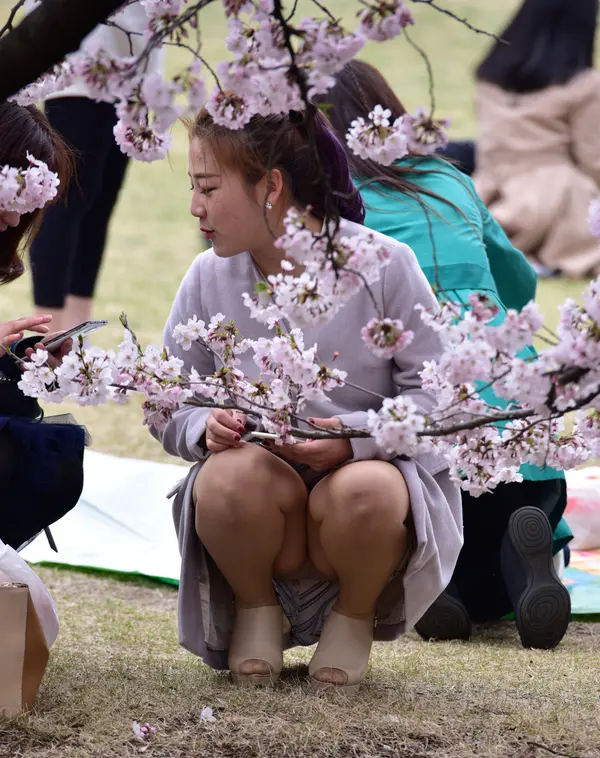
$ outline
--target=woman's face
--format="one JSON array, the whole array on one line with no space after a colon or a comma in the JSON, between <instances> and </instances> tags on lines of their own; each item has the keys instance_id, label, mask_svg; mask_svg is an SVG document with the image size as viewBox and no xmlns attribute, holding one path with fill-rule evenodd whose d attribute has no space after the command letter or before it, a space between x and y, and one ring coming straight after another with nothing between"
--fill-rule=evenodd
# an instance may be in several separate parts
<instances>
[{"instance_id":1,"label":"woman's face","mask_svg":"<svg viewBox=\"0 0 600 758\"><path fill-rule=\"evenodd\" d=\"M19 224L21 216L18 212L10 211L4 211L0 210L0 232L4 232L10 227L17 227Z\"/></svg>"},{"instance_id":2,"label":"woman's face","mask_svg":"<svg viewBox=\"0 0 600 758\"><path fill-rule=\"evenodd\" d=\"M231 257L246 251L257 251L273 242L264 218L263 205L265 200L263 182L249 188L239 173L219 165L210 147L198 137L191 140L189 155L189 173L192 184L191 214L199 220L200 231L211 241L215 254L220 257Z\"/></svg>"}]
</instances>

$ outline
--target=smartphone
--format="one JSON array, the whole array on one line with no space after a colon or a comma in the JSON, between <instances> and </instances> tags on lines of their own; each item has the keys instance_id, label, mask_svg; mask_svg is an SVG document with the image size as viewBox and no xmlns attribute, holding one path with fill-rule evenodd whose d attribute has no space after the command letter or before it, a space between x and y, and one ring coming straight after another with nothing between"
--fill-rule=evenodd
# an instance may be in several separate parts
<instances>
[{"instance_id":1,"label":"smartphone","mask_svg":"<svg viewBox=\"0 0 600 758\"><path fill-rule=\"evenodd\" d=\"M271 433L266 432L250 431L249 436L253 438L272 440L276 440L278 437L278 435Z\"/></svg>"},{"instance_id":2,"label":"smartphone","mask_svg":"<svg viewBox=\"0 0 600 758\"><path fill-rule=\"evenodd\" d=\"M47 341L41 340L37 340L43 342L45 349L51 352L59 348L66 340L75 338L89 334L107 325L108 320L91 320L82 323L55 337Z\"/></svg>"}]
</instances>

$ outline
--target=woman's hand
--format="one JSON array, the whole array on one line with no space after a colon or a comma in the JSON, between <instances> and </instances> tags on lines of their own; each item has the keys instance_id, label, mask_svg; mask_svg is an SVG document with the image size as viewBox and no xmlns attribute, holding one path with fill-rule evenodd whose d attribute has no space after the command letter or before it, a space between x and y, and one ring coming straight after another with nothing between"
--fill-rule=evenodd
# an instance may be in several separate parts
<instances>
[{"instance_id":1,"label":"woman's hand","mask_svg":"<svg viewBox=\"0 0 600 758\"><path fill-rule=\"evenodd\" d=\"M30 359L33 352L38 349L44 350L48 350L48 366L53 370L62 364L63 359L71 350L73 346L73 340L69 338L51 352L44 342L37 343L34 348L28 348L25 352L27 358ZM63 334L63 332L55 332L57 333L48 334L46 338L49 341Z\"/></svg>"},{"instance_id":2,"label":"woman's hand","mask_svg":"<svg viewBox=\"0 0 600 758\"><path fill-rule=\"evenodd\" d=\"M51 322L53 316L47 315L24 317L6 322L0 322L0 357L5 353L4 348L10 347L12 343L23 338L25 331L32 331L41 334L48 334L49 328L45 325Z\"/></svg>"},{"instance_id":3,"label":"woman's hand","mask_svg":"<svg viewBox=\"0 0 600 758\"><path fill-rule=\"evenodd\" d=\"M222 409L211 409L209 416L206 423L206 444L209 451L214 452L220 452L229 448L236 447L240 447L246 444L241 437L245 430L245 416L238 411Z\"/></svg>"},{"instance_id":4,"label":"woman's hand","mask_svg":"<svg viewBox=\"0 0 600 758\"><path fill-rule=\"evenodd\" d=\"M315 471L323 471L335 468L353 457L352 445L348 439L324 439L320 440L314 440L273 448L273 450L291 462L305 464ZM343 429L343 423L336 417L324 419L314 418L308 419L314 424L325 429Z\"/></svg>"}]
</instances>

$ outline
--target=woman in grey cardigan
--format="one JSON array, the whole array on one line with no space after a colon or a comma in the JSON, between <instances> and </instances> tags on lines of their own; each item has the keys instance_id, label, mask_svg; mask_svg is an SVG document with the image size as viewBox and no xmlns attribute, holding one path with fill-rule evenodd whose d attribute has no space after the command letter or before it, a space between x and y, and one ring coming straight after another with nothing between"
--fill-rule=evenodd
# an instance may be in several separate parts
<instances>
[{"instance_id":1,"label":"woman in grey cardigan","mask_svg":"<svg viewBox=\"0 0 600 758\"><path fill-rule=\"evenodd\" d=\"M319 440L270 449L248 441L246 418L235 411L187 407L176 412L164 430L156 433L168 453L196 463L176 491L174 517L182 558L179 611L180 643L215 668L229 668L235 682L272 684L282 671L284 647L319 643L308 670L315 688L338 686L355 692L365 676L373 640L392 640L413 625L449 582L463 541L459 491L450 481L446 462L436 454L423 454L409 461L386 454L371 438ZM339 234L364 234L362 202L352 187L344 152L320 113L308 121L293 113L285 117L254 117L244 129L231 131L216 125L204 110L190 127L191 212L214 247L196 258L179 288L165 331L165 342L173 354L205 376L217 370L213 355L197 341L187 353L173 339L173 327L195 315L207 322L219 312L234 320L244 338L273 337L266 326L252 319L241 298L269 275L280 272L283 252L273 244L289 207L310 208L308 227L319 233L326 213L314 147L325 167L341 221ZM436 308L436 300L410 248L375 232L376 239L389 247L392 259L371 291L361 290L329 323L304 329L306 345L317 343L322 360L337 358L335 366L348 372L349 380L370 392L348 385L330 392L330 402L310 402L305 413L323 426L365 427L368 408L380 406L382 396L407 395L426 412L435 402L422 388L419 373L425 360L436 358L442 350L438 335L422 325L415 304ZM412 344L389 360L374 356L362 343L359 330L375 315L373 297L386 318L400 319L415 335ZM250 378L258 378L258 369L248 352L243 354L239 368Z\"/></svg>"}]
</instances>

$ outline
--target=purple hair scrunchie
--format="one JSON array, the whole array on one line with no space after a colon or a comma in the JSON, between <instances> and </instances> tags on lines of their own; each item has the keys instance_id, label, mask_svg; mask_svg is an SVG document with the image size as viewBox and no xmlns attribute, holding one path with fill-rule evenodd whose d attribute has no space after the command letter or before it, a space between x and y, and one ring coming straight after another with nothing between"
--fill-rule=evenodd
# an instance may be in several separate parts
<instances>
[{"instance_id":1,"label":"purple hair scrunchie","mask_svg":"<svg viewBox=\"0 0 600 758\"><path fill-rule=\"evenodd\" d=\"M318 112L315 117L314 121L317 146L325 170L328 174L331 186L340 195L335 198L341 217L362 225L365 217L365 208L361 197L352 180L345 151L342 145L323 114Z\"/></svg>"}]
</instances>

